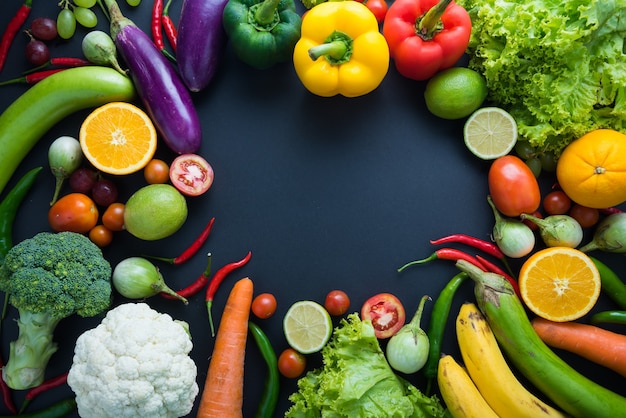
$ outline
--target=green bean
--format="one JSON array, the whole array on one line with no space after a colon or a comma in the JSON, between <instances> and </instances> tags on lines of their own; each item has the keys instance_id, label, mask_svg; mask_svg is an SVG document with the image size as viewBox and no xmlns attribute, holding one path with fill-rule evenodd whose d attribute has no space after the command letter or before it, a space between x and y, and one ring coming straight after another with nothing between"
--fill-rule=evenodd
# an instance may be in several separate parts
<instances>
[{"instance_id":1,"label":"green bean","mask_svg":"<svg viewBox=\"0 0 626 418\"><path fill-rule=\"evenodd\" d=\"M619 276L606 265L596 258L589 256L596 266L600 274L601 282L601 288L604 293L616 303L617 303L620 309L626 309L626 286Z\"/></svg>"},{"instance_id":2,"label":"green bean","mask_svg":"<svg viewBox=\"0 0 626 418\"><path fill-rule=\"evenodd\" d=\"M271 418L274 413L278 399L280 386L280 377L278 367L278 363L276 355L270 341L261 328L252 322L248 322L248 327L268 367L268 374L265 382L263 394L255 415L258 418Z\"/></svg>"}]
</instances>

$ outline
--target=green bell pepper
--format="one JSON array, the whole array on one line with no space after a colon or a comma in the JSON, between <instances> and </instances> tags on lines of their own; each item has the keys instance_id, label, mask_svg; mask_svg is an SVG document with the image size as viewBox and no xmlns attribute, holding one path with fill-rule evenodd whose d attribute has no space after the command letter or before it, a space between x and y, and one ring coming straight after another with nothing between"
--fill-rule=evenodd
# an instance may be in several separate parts
<instances>
[{"instance_id":1,"label":"green bell pepper","mask_svg":"<svg viewBox=\"0 0 626 418\"><path fill-rule=\"evenodd\" d=\"M223 25L235 53L240 60L257 69L267 69L278 63L291 60L295 45L300 37L301 23L301 18L296 9L294 0L229 0L224 8L223 17Z\"/></svg>"}]
</instances>

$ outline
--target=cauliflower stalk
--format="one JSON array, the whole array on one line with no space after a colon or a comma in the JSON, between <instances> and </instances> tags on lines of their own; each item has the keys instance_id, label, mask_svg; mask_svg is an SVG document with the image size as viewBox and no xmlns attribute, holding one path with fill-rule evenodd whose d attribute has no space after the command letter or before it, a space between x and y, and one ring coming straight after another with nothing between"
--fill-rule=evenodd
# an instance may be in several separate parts
<instances>
[{"instance_id":1,"label":"cauliflower stalk","mask_svg":"<svg viewBox=\"0 0 626 418\"><path fill-rule=\"evenodd\" d=\"M196 380L197 368L189 353L192 348L192 341L185 322L173 320L171 316L157 312L144 303L125 303L109 311L106 316L98 326L85 332L77 339L73 361L67 380L76 397L79 415L84 418L131 417L181 417L190 413L199 390Z\"/></svg>"},{"instance_id":2,"label":"cauliflower stalk","mask_svg":"<svg viewBox=\"0 0 626 418\"><path fill-rule=\"evenodd\" d=\"M2 377L10 388L21 390L37 386L43 382L46 367L50 358L57 351L57 345L53 340L53 332L62 319L75 313L83 317L90 317L100 314L110 307L112 290L111 283L112 268L103 256L101 250L84 235L72 232L51 233L42 232L13 246L7 253L3 263L0 267L0 289L8 294L10 304L18 309L18 338L10 344L9 360L2 370Z\"/></svg>"}]
</instances>

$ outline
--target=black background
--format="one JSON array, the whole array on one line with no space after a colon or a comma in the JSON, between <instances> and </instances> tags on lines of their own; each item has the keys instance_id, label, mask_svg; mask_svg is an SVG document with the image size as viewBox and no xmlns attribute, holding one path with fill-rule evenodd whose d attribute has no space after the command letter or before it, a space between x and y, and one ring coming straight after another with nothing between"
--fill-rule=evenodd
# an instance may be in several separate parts
<instances>
[{"instance_id":1,"label":"black background","mask_svg":"<svg viewBox=\"0 0 626 418\"><path fill-rule=\"evenodd\" d=\"M348 99L343 97L323 98L310 94L299 81L290 62L260 72L240 62L226 46L218 73L207 89L193 96L203 127L203 145L199 152L215 169L215 183L206 195L188 199L189 219L175 235L160 241L143 242L122 231L116 234L113 244L103 251L113 266L123 258L143 254L176 256L193 240L211 217L217 218L211 235L201 252L184 265L174 267L158 262L167 283L176 290L187 285L205 270L206 260L202 253L212 252L213 271L252 252L250 264L230 275L216 296L213 313L217 325L230 288L238 278L249 276L255 283L255 293L270 292L277 296L278 312L268 320L255 320L271 338L277 354L288 346L282 333L282 317L292 302L307 299L323 303L327 291L343 288L351 298L350 311L358 311L367 298L381 291L397 294L411 317L424 293L434 298L457 271L451 262L437 261L397 274L396 269L408 261L427 256L434 251L428 240L452 233L465 233L489 239L494 217L486 201L488 162L479 160L464 148L462 133L463 121L445 121L428 113L423 98L425 83L402 78L392 66L379 88L366 96ZM28 170L41 164L45 168L17 216L13 241L18 242L50 228L46 217L55 182L47 166L47 147L59 135L77 136L81 121L90 111L85 110L68 117L45 135L20 166L3 194ZM198 381L201 392L214 339L210 335L203 296L192 297L188 306L156 296L145 301L155 309L190 323L194 344L192 355L198 368ZM69 369L76 337L99 323L100 318L83 319L75 316L62 321L54 334L60 350L51 358L46 377L53 377ZM244 416L252 416L261 394L266 373L265 365L252 341L246 351ZM579 371L611 389L626 394L620 375L566 353L561 353ZM30 67L23 56L28 37L19 32L0 77L1 81L16 77ZM461 302L473 299L472 286L468 281L456 296L442 349L460 359L452 326ZM52 56L81 56L80 41L87 31L79 27L73 39L51 41ZM148 33L152 1L145 0L135 9L120 1L122 11ZM114 179L119 186L121 202L145 183L141 173ZM26 26L38 16L57 17L57 1L36 0ZM39 397L30 405L32 411L73 394L67 385ZM1 86L0 97L2 110L27 89L26 85ZM289 408L288 395L296 390L296 380L283 379L277 417ZM4 0L0 7L0 28L4 28L22 1ZM2 355L8 356L8 342L16 337L18 327L9 319L2 330ZM620 273L626 274L621 255L595 254ZM175 157L161 142L156 155L170 162ZM613 303L602 296L594 311L617 308ZM554 182L552 174L542 175L542 191L547 192ZM182 0L174 0L170 12L177 22ZM109 30L106 18L96 6L100 29ZM418 374L408 378L422 390L426 386ZM310 355L309 369L320 364L320 355ZM422 324L426 329L432 305L426 307ZM14 400L20 405L24 392L14 392ZM127 302L116 294L115 304ZM33 111L32 120L35 124L39 115ZM514 260L515 269L522 260Z\"/></svg>"}]
</instances>

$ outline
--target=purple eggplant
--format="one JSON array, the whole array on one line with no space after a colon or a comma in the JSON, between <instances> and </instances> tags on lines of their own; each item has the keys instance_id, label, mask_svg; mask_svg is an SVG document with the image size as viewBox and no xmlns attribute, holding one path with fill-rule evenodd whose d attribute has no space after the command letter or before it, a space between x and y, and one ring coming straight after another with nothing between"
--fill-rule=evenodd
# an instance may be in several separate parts
<instances>
[{"instance_id":1,"label":"purple eggplant","mask_svg":"<svg viewBox=\"0 0 626 418\"><path fill-rule=\"evenodd\" d=\"M222 24L222 16L227 0L183 0L179 21L176 58L181 77L189 90L193 92L197 92L207 87L214 76L221 62L226 42L226 34Z\"/></svg>"},{"instance_id":2,"label":"purple eggplant","mask_svg":"<svg viewBox=\"0 0 626 418\"><path fill-rule=\"evenodd\" d=\"M194 153L200 148L202 137L201 125L190 94L175 69L167 59L156 47L149 36L138 27L129 19L124 17L115 0L104 0L111 17L111 34L115 42L118 51L126 63L138 94L151 118L167 146L173 151L179 154Z\"/></svg>"}]
</instances>

